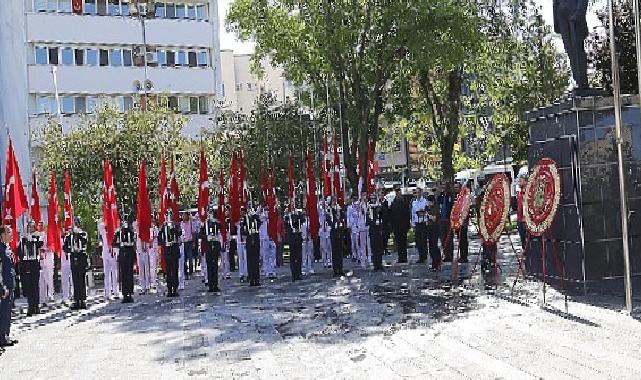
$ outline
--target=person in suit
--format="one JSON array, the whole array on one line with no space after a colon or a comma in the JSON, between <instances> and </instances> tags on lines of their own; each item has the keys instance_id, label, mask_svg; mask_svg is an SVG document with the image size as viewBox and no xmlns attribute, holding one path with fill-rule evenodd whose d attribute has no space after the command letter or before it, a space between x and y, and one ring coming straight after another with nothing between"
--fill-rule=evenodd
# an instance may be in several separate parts
<instances>
[{"instance_id":1,"label":"person in suit","mask_svg":"<svg viewBox=\"0 0 641 380\"><path fill-rule=\"evenodd\" d=\"M390 208L390 219L394 235L394 239L398 252L398 263L407 263L407 236L410 226L410 209L407 203L402 196L400 186L395 189L395 197Z\"/></svg>"},{"instance_id":2,"label":"person in suit","mask_svg":"<svg viewBox=\"0 0 641 380\"><path fill-rule=\"evenodd\" d=\"M11 310L13 305L13 301L15 285L15 270L13 260L13 254L9 247L13 233L10 227L6 226L0 226L0 347L13 346L17 341L9 339L11 323Z\"/></svg>"}]
</instances>

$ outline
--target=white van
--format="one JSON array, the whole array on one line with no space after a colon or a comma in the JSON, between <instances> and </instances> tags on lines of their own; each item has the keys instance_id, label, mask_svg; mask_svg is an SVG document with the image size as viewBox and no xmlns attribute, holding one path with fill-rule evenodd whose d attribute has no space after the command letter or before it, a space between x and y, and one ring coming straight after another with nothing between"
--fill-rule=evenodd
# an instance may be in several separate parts
<instances>
[{"instance_id":1,"label":"white van","mask_svg":"<svg viewBox=\"0 0 641 380\"><path fill-rule=\"evenodd\" d=\"M454 181L462 185L468 183L472 193L476 193L476 190L479 185L479 179L481 179L483 175L482 171L478 169L467 169L456 173Z\"/></svg>"}]
</instances>

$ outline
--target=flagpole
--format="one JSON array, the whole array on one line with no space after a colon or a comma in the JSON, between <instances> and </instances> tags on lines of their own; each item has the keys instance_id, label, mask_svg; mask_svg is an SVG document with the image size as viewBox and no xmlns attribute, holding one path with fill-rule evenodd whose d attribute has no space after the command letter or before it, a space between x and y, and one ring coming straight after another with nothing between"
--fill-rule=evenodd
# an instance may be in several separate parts
<instances>
[{"instance_id":1,"label":"flagpole","mask_svg":"<svg viewBox=\"0 0 641 380\"><path fill-rule=\"evenodd\" d=\"M641 107L641 21L640 17L641 17L638 0L633 0L633 11L635 22L635 34L636 48L637 70L637 74L639 94L638 100Z\"/></svg>"},{"instance_id":2,"label":"flagpole","mask_svg":"<svg viewBox=\"0 0 641 380\"><path fill-rule=\"evenodd\" d=\"M632 313L632 294L629 245L628 216L628 211L626 193L623 153L622 121L620 91L619 65L615 42L614 17L614 0L609 0L609 35L612 75L612 82L614 102L616 140L618 163L619 187L620 204L624 266L625 302L628 313ZM635 4L638 1L634 0Z\"/></svg>"}]
</instances>

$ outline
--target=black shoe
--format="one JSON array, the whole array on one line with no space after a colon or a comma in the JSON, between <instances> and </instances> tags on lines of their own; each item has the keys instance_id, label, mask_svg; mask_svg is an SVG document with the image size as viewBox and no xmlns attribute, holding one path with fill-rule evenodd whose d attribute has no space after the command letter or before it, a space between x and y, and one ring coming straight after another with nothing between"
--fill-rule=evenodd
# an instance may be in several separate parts
<instances>
[{"instance_id":1,"label":"black shoe","mask_svg":"<svg viewBox=\"0 0 641 380\"><path fill-rule=\"evenodd\" d=\"M408 262L407 259L401 260L399 258L398 262L399 264L403 264Z\"/></svg>"},{"instance_id":2,"label":"black shoe","mask_svg":"<svg viewBox=\"0 0 641 380\"><path fill-rule=\"evenodd\" d=\"M72 310L78 310L80 309L80 305L76 302L74 302L70 308Z\"/></svg>"},{"instance_id":3,"label":"black shoe","mask_svg":"<svg viewBox=\"0 0 641 380\"><path fill-rule=\"evenodd\" d=\"M209 286L208 292L211 292L209 293L214 292L214 288L210 287Z\"/></svg>"},{"instance_id":4,"label":"black shoe","mask_svg":"<svg viewBox=\"0 0 641 380\"><path fill-rule=\"evenodd\" d=\"M469 261L467 257L465 258L463 258L459 259L459 263L469 263Z\"/></svg>"},{"instance_id":5,"label":"black shoe","mask_svg":"<svg viewBox=\"0 0 641 380\"><path fill-rule=\"evenodd\" d=\"M425 263L426 260L424 259L420 259L416 261L415 264L421 264Z\"/></svg>"},{"instance_id":6,"label":"black shoe","mask_svg":"<svg viewBox=\"0 0 641 380\"><path fill-rule=\"evenodd\" d=\"M212 291L215 293L220 293L220 289L218 287L214 287Z\"/></svg>"},{"instance_id":7,"label":"black shoe","mask_svg":"<svg viewBox=\"0 0 641 380\"><path fill-rule=\"evenodd\" d=\"M81 301L81 303L80 308L85 309L87 309L87 306L85 301Z\"/></svg>"},{"instance_id":8,"label":"black shoe","mask_svg":"<svg viewBox=\"0 0 641 380\"><path fill-rule=\"evenodd\" d=\"M0 341L0 347L8 347L13 346L16 344L11 341Z\"/></svg>"},{"instance_id":9,"label":"black shoe","mask_svg":"<svg viewBox=\"0 0 641 380\"><path fill-rule=\"evenodd\" d=\"M448 257L446 256L443 261L446 262L452 262L452 257Z\"/></svg>"}]
</instances>

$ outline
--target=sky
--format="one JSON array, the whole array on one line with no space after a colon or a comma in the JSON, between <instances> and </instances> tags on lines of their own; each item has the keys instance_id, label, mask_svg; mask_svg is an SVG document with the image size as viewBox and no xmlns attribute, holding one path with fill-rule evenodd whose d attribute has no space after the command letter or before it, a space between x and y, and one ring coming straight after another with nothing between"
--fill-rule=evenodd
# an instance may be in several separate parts
<instances>
[{"instance_id":1,"label":"sky","mask_svg":"<svg viewBox=\"0 0 641 380\"><path fill-rule=\"evenodd\" d=\"M253 53L253 44L248 42L241 42L237 40L234 33L229 33L225 31L225 24L224 19L233 0L219 0L219 14L221 18L221 26L220 35L221 49L230 49L239 54L244 54ZM606 4L606 0L593 0L593 5L589 8L587 20L589 30L592 30L595 26L599 25L596 15L596 10L600 9ZM553 0L534 0L542 9L542 13L547 23L551 26L553 25L553 19L552 6ZM562 43L559 36L555 35L555 41L560 49L562 47Z\"/></svg>"}]
</instances>

